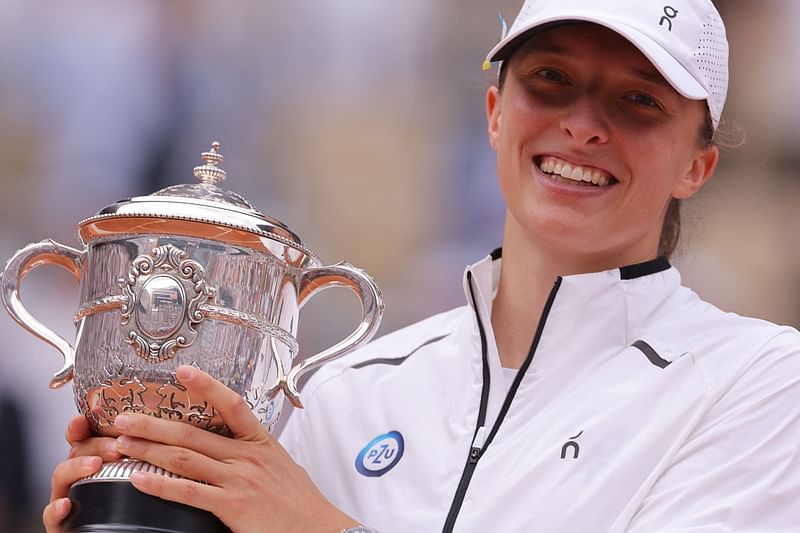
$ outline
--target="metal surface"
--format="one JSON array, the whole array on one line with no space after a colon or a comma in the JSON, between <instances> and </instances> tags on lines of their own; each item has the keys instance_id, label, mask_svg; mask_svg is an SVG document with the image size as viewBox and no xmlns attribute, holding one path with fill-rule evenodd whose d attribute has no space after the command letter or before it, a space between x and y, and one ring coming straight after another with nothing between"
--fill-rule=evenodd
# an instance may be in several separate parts
<instances>
[{"instance_id":1,"label":"metal surface","mask_svg":"<svg viewBox=\"0 0 800 533\"><path fill-rule=\"evenodd\" d=\"M151 253L138 256L133 261L127 277L119 283L126 298L120 310L125 341L132 345L139 356L152 362L158 362L173 357L177 350L190 346L197 336L196 327L205 319L198 309L199 305L213 299L217 290L206 283L204 269L198 262L186 258L185 252L169 244L152 249Z\"/></svg>"},{"instance_id":2,"label":"metal surface","mask_svg":"<svg viewBox=\"0 0 800 533\"><path fill-rule=\"evenodd\" d=\"M377 330L384 310L382 295L375 281L365 272L347 263L340 263L336 265L320 267L311 267L305 270L300 281L298 306L302 307L316 292L336 286L346 287L354 292L359 298L362 308L362 318L357 328L346 338L332 347L306 359L294 366L280 383L289 400L297 407L302 407L296 381L304 374L351 351L353 347L363 344L373 337Z\"/></svg>"},{"instance_id":3,"label":"metal surface","mask_svg":"<svg viewBox=\"0 0 800 533\"><path fill-rule=\"evenodd\" d=\"M127 481L132 473L137 472L153 473L165 476L171 478L178 478L180 477L164 469L136 459L128 458L124 458L117 461L103 464L99 471L73 484L72 486L102 481Z\"/></svg>"},{"instance_id":4,"label":"metal surface","mask_svg":"<svg viewBox=\"0 0 800 533\"><path fill-rule=\"evenodd\" d=\"M95 433L113 434L113 419L119 412L132 411L181 420L222 433L227 432L212 407L188 397L173 375L179 364L192 364L206 371L246 398L261 422L271 428L280 413L280 403L275 399L285 368L290 368L297 353L298 291L303 270L290 266L271 254L199 240L163 235L155 235L130 238L95 240L82 252L48 241L26 247L11 259L3 276L3 300L12 316L28 330L58 348L64 357L64 367L53 379L52 386L60 386L74 376L75 399L80 410L92 421ZM19 286L28 271L50 263L69 269L81 283L80 304L76 317L77 335L73 346L27 313L19 297ZM154 287L153 280L160 283L167 279L166 286Z\"/></svg>"},{"instance_id":5,"label":"metal surface","mask_svg":"<svg viewBox=\"0 0 800 533\"><path fill-rule=\"evenodd\" d=\"M78 409L87 417L96 435L116 436L115 417L122 412L135 412L182 422L223 435L233 434L213 405L181 384L175 375L178 365L195 365L241 395L259 421L271 432L280 415L284 394L294 406L302 407L296 381L305 373L343 355L368 341L377 330L383 311L380 290L366 273L345 263L325 267L283 223L259 213L243 197L217 186L227 175L218 165L223 159L216 142L193 172L201 183L172 186L151 195L118 202L79 224L79 234L86 248L80 251L48 240L25 247L10 259L2 276L2 300L10 315L27 330L56 348L63 356L63 366L51 379L51 387L59 387L71 380ZM77 502L78 510L102 509L100 513L78 513L73 531L167 531L151 525L173 518L181 522L198 519L189 529L205 528L208 517L182 516L183 508L169 508L177 517L154 517L139 508L155 509L163 500L133 501L143 496L128 485L131 473L142 470L174 478L178 476L141 460L125 458L103 465L100 471L74 484L70 493L92 501ZM337 286L351 289L361 301L362 317L354 332L333 347L296 362L298 320L301 307L318 291ZM74 343L65 340L31 315L20 300L20 287L29 271L44 265L56 265L69 271L80 285L79 305L74 317L77 331ZM219 523L206 531L228 530ZM113 501L118 513L103 507Z\"/></svg>"},{"instance_id":6,"label":"metal surface","mask_svg":"<svg viewBox=\"0 0 800 533\"><path fill-rule=\"evenodd\" d=\"M296 406L303 406L297 388L297 378L367 342L376 332L384 308L377 284L362 270L345 263L322 267L318 259L284 224L259 213L240 196L216 186L226 175L217 165L223 160L216 143L194 172L202 183L171 187L151 195L117 203L79 224L86 247L80 251L48 240L25 247L11 258L2 276L2 300L8 311L20 325L59 350L65 362L50 384L57 388L72 379L76 402L97 435L115 435L114 418L121 412L135 412L177 420L228 436L230 431L212 404L193 394L175 378L178 365L188 364L200 368L243 396L260 422L271 430L279 417L283 401L280 391ZM362 304L362 317L354 332L333 347L296 362L298 320L301 307L317 292L332 287L345 287L354 292ZM47 264L67 269L80 284L80 299L75 317L77 333L73 344L57 335L27 312L19 297L20 286L29 271ZM106 482L124 479L135 469L152 469L145 463L126 460L105 466L92 480Z\"/></svg>"},{"instance_id":7,"label":"metal surface","mask_svg":"<svg viewBox=\"0 0 800 533\"><path fill-rule=\"evenodd\" d=\"M72 379L75 360L75 349L69 342L54 332L29 313L21 301L19 289L26 275L33 269L45 264L56 265L70 272L79 283L82 279L82 268L85 257L84 252L56 243L51 240L45 240L38 243L33 243L18 251L8 262L2 276L2 298L4 306L14 320L31 333L57 349L63 357L63 367L51 378L50 387L56 389Z\"/></svg>"},{"instance_id":8,"label":"metal surface","mask_svg":"<svg viewBox=\"0 0 800 533\"><path fill-rule=\"evenodd\" d=\"M287 246L294 250L284 259L290 263L304 262L304 258L297 255L308 256L313 263L319 264L319 260L283 222L259 212L242 196L217 186L226 176L226 172L217 166L224 158L219 152L219 143L214 142L210 151L202 153L203 165L194 168L194 173L199 183L177 185L165 188L150 195L126 199L101 209L97 214L80 222L78 233L84 243L111 235L168 234L214 240L238 246L246 246L261 251L268 251Z\"/></svg>"}]
</instances>

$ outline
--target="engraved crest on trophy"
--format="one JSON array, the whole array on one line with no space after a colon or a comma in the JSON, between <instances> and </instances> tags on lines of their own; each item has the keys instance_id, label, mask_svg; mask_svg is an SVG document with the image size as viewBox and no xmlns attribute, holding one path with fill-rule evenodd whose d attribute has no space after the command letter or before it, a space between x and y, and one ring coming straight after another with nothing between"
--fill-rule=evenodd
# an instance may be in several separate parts
<instances>
[{"instance_id":1,"label":"engraved crest on trophy","mask_svg":"<svg viewBox=\"0 0 800 533\"><path fill-rule=\"evenodd\" d=\"M150 361L161 361L173 357L178 349L190 346L197 336L196 326L205 320L198 306L214 298L215 289L207 285L204 278L204 268L197 262L186 258L186 253L170 244L153 249L149 254L135 257L127 278L119 281L127 300L120 309L122 326L126 341L132 345L140 357Z\"/></svg>"}]
</instances>

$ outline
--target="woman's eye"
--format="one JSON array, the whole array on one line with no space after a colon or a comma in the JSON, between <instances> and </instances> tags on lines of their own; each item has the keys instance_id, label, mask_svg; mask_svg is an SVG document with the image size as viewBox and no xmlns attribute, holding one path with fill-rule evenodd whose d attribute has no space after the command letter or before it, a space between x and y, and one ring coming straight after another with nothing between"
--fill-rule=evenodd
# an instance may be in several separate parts
<instances>
[{"instance_id":1,"label":"woman's eye","mask_svg":"<svg viewBox=\"0 0 800 533\"><path fill-rule=\"evenodd\" d=\"M634 103L645 106L650 107L656 108L660 107L657 101L651 97L646 94L639 93L633 94L626 97L629 100Z\"/></svg>"},{"instance_id":2,"label":"woman's eye","mask_svg":"<svg viewBox=\"0 0 800 533\"><path fill-rule=\"evenodd\" d=\"M567 81L565 77L560 71L553 69L546 68L536 71L535 75L550 81L558 82L562 82Z\"/></svg>"}]
</instances>

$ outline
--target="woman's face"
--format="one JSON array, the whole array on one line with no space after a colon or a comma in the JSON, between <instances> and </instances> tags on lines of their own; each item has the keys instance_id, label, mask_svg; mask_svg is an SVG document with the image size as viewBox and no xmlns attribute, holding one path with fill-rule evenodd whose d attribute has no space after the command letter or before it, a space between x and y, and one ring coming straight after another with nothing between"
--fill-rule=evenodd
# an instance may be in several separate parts
<instances>
[{"instance_id":1,"label":"woman's face","mask_svg":"<svg viewBox=\"0 0 800 533\"><path fill-rule=\"evenodd\" d=\"M634 46L614 32L594 24L572 24L556 27L536 35L509 59L504 89L490 88L487 97L490 144L497 153L498 177L508 208L510 230L560 254L576 254L604 266L638 263L655 257L665 211L670 198L689 198L711 176L718 160L717 147L701 147L698 133L706 115L706 102L689 100L678 94Z\"/></svg>"}]
</instances>

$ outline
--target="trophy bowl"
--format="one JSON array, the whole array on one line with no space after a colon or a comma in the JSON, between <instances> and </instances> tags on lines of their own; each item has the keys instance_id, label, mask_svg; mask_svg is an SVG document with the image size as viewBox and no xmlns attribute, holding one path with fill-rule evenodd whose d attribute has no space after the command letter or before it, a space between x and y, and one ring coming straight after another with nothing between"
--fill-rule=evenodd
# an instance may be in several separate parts
<instances>
[{"instance_id":1,"label":"trophy bowl","mask_svg":"<svg viewBox=\"0 0 800 533\"><path fill-rule=\"evenodd\" d=\"M117 436L113 420L121 412L136 412L190 424L228 436L230 429L206 399L193 397L174 375L178 365L195 365L241 395L264 426L271 432L280 415L284 397L297 407L303 407L296 381L304 374L347 353L371 339L384 313L381 293L374 280L363 271L346 263L325 266L284 223L260 213L242 197L217 185L225 178L218 142L202 155L204 164L193 169L199 183L175 185L149 195L118 201L77 224L83 249L76 249L48 240L26 246L10 259L2 275L2 300L9 313L22 327L56 348L63 355L64 365L50 380L54 389L72 380L76 403L96 435ZM131 457L103 465L99 472L74 484L69 494L74 506L64 531L142 531L188 533L228 531L211 513L141 494L130 485L129 476L133 471L148 471L171 477L175 474ZM350 288L361 302L362 320L347 338L320 353L298 360L297 329L300 308L317 292L335 286ZM30 315L20 299L20 286L29 271L48 263L69 270L80 285L79 305L74 317L77 333L72 344Z\"/></svg>"}]
</instances>

